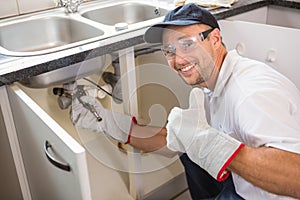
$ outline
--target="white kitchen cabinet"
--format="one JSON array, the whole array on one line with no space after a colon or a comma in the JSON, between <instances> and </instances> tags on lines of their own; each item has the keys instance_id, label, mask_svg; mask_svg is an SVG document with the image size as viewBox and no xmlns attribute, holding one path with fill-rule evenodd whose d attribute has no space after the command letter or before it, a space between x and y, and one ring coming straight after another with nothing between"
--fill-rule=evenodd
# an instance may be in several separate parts
<instances>
[{"instance_id":1,"label":"white kitchen cabinet","mask_svg":"<svg viewBox=\"0 0 300 200\"><path fill-rule=\"evenodd\" d=\"M299 29L300 27L300 14L299 9L292 8L279 6L271 5L267 6L266 6L246 12L227 18L227 20L235 20L251 22L259 23L264 24L275 25L284 27L295 28Z\"/></svg>"},{"instance_id":2,"label":"white kitchen cabinet","mask_svg":"<svg viewBox=\"0 0 300 200\"><path fill-rule=\"evenodd\" d=\"M296 85L300 90L300 82L299 75L300 71L299 64L300 60L298 50L300 43L299 34L300 36L300 29L273 25L233 20L220 20L221 35L222 34L224 43L229 50L234 48L243 56L255 59L265 63L272 67L287 77L296 84Z\"/></svg>"},{"instance_id":3,"label":"white kitchen cabinet","mask_svg":"<svg viewBox=\"0 0 300 200\"><path fill-rule=\"evenodd\" d=\"M235 15L231 17L226 18L226 20L235 20L251 22L266 24L267 19L268 7L269 6L266 6L259 8L249 11L236 15Z\"/></svg>"},{"instance_id":4,"label":"white kitchen cabinet","mask_svg":"<svg viewBox=\"0 0 300 200\"><path fill-rule=\"evenodd\" d=\"M52 95L50 89L29 89L17 84L13 84L7 88L13 115L17 138L19 142L22 162L24 164L25 174L28 183L29 193L29 197L24 199L125 199L134 199L128 194L127 178L125 174L109 167L95 159L84 146L69 118L69 110L61 110L58 106L57 101L57 96ZM59 161L70 166L70 171L63 170L54 165L50 162L45 153L47 140L51 144L51 148L48 148L49 154ZM106 152L111 154L113 157L113 152ZM102 140L103 143L108 141Z\"/></svg>"},{"instance_id":5,"label":"white kitchen cabinet","mask_svg":"<svg viewBox=\"0 0 300 200\"><path fill-rule=\"evenodd\" d=\"M135 167L140 167L135 171L131 171L128 156L131 152L125 152L118 148L118 144L114 141L109 139L101 134L97 134L84 130L75 128L69 118L69 109L63 110L59 108L57 101L57 96L52 94L52 88L38 89L31 89L16 83L6 87L12 112L12 116L15 128L15 132L9 133L12 138L15 138L19 151L19 165L23 165L23 177L19 175L19 181L29 185L24 187L23 196L27 193L26 199L118 199L153 199L157 198L170 199L187 189L183 168L177 157L173 158L169 158L155 154L141 152L139 159ZM62 169L56 166L55 162L48 160L45 150L48 150L49 155L62 164ZM104 106L109 106L113 105L122 108L122 105L111 104L111 98L107 97L103 101ZM139 191L141 196L136 196L131 192L131 188ZM132 177L136 178L137 182L133 186L131 181ZM164 100L164 103L170 105L168 101ZM152 104L149 99L147 105ZM47 141L51 146L47 146ZM158 98L160 97L155 93Z\"/></svg>"},{"instance_id":6,"label":"white kitchen cabinet","mask_svg":"<svg viewBox=\"0 0 300 200\"><path fill-rule=\"evenodd\" d=\"M300 29L300 14L299 9L285 7L275 6L270 6L268 7L267 24L274 25L276 25L285 27L294 28Z\"/></svg>"},{"instance_id":7,"label":"white kitchen cabinet","mask_svg":"<svg viewBox=\"0 0 300 200\"><path fill-rule=\"evenodd\" d=\"M300 43L299 34L300 36L300 14L299 9L284 7L280 6L270 5L227 18L224 20L220 20L221 35L228 50L236 48L241 55L261 61L271 66L294 82L300 90L300 80L297 75L300 73L299 65L300 59L299 60L298 50Z\"/></svg>"}]
</instances>

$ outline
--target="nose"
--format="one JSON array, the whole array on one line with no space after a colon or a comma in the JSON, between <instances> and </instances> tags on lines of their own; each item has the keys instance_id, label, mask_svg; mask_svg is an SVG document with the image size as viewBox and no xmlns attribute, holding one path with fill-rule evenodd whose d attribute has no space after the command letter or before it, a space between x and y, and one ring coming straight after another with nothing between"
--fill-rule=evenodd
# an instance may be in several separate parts
<instances>
[{"instance_id":1,"label":"nose","mask_svg":"<svg viewBox=\"0 0 300 200\"><path fill-rule=\"evenodd\" d=\"M178 67L180 70L180 66L182 66L186 64L187 62L187 60L182 56L184 55L181 55L175 54L173 58L168 60L168 63L170 67L176 70L177 70Z\"/></svg>"},{"instance_id":2,"label":"nose","mask_svg":"<svg viewBox=\"0 0 300 200\"><path fill-rule=\"evenodd\" d=\"M174 62L178 65L179 65L183 64L187 62L183 55L182 55L178 53L176 53L174 57Z\"/></svg>"}]
</instances>

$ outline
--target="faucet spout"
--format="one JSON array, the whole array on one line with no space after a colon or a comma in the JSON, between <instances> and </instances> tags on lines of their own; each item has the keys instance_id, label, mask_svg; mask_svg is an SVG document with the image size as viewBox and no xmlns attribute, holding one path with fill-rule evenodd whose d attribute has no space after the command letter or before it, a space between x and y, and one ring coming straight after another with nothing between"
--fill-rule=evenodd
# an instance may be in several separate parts
<instances>
[{"instance_id":1,"label":"faucet spout","mask_svg":"<svg viewBox=\"0 0 300 200\"><path fill-rule=\"evenodd\" d=\"M61 7L65 7L66 14L67 13L74 13L78 11L78 8L83 1L84 0L56 0L58 6Z\"/></svg>"}]
</instances>

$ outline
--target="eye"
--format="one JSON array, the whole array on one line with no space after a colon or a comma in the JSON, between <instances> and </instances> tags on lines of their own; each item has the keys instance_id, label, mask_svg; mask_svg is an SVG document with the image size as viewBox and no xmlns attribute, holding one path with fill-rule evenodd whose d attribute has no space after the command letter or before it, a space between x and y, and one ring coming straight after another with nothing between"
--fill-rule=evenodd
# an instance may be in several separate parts
<instances>
[{"instance_id":1,"label":"eye","mask_svg":"<svg viewBox=\"0 0 300 200\"><path fill-rule=\"evenodd\" d=\"M181 49L186 51L187 50L192 47L194 46L195 42L192 38L184 38L186 39L182 39L178 41L179 44Z\"/></svg>"},{"instance_id":2,"label":"eye","mask_svg":"<svg viewBox=\"0 0 300 200\"><path fill-rule=\"evenodd\" d=\"M170 57L174 56L176 49L174 46L170 45L166 45L162 47L162 51L164 55L164 56L169 57Z\"/></svg>"}]
</instances>

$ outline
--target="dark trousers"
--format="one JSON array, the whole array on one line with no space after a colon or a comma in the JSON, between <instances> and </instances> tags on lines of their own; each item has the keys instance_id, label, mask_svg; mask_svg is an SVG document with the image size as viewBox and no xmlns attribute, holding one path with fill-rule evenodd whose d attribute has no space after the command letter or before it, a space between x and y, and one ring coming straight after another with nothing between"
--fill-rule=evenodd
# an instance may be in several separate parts
<instances>
[{"instance_id":1,"label":"dark trousers","mask_svg":"<svg viewBox=\"0 0 300 200\"><path fill-rule=\"evenodd\" d=\"M243 199L235 191L234 185L231 176L224 181L223 182L219 182L216 180L204 170L199 166L189 159L186 154L181 154L180 159L185 169L186 177L189 188L190 193L193 200L208 199L215 199L219 200L226 199L226 200L233 199L237 200L238 199Z\"/></svg>"}]
</instances>

